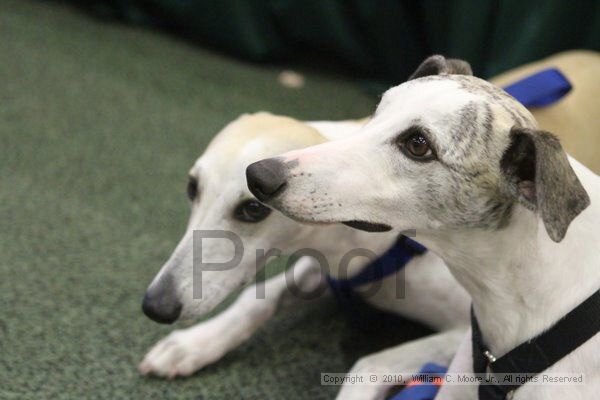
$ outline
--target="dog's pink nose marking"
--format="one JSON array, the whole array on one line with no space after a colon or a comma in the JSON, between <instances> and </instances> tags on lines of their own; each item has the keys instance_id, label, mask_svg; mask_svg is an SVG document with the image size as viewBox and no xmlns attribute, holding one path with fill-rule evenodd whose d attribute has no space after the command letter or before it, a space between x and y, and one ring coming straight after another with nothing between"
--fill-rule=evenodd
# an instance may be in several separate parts
<instances>
[{"instance_id":1,"label":"dog's pink nose marking","mask_svg":"<svg viewBox=\"0 0 600 400\"><path fill-rule=\"evenodd\" d=\"M288 157L286 157L286 161L291 162L297 161L301 163L315 159L326 157L327 151L317 148L309 148L307 149L299 150L289 153Z\"/></svg>"}]
</instances>

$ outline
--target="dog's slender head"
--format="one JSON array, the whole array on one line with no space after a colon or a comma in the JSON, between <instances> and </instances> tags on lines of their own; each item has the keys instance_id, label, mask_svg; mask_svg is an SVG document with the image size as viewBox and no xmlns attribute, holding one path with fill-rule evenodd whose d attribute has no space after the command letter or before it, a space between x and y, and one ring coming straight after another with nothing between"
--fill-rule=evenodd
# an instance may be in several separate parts
<instances>
[{"instance_id":1,"label":"dog's slender head","mask_svg":"<svg viewBox=\"0 0 600 400\"><path fill-rule=\"evenodd\" d=\"M552 239L558 242L562 239L570 222L588 203L589 199L570 166L565 153L554 136L537 130L533 117L521 104L501 89L471 75L467 63L434 56L425 61L406 83L388 90L383 96L374 116L359 133L350 138L288 153L253 164L247 170L248 183L253 193L263 201L297 220L318 223L344 222L351 226L364 230L411 229L431 230L500 229L508 223L513 207L518 202L540 214Z\"/></svg>"},{"instance_id":2,"label":"dog's slender head","mask_svg":"<svg viewBox=\"0 0 600 400\"><path fill-rule=\"evenodd\" d=\"M228 125L215 137L206 150L190 170L187 191L191 206L191 214L186 232L171 256L149 287L143 302L143 311L156 322L171 323L178 319L201 316L210 311L236 289L252 280L257 272L256 249L279 249L285 252L289 246L294 246L294 238L300 238L312 229L289 219L258 202L248 189L244 177L245 166L259 159L283 152L320 143L326 140L318 132L305 124L290 118L275 116L265 112L251 115L244 115ZM209 267L202 271L204 265L210 263L226 263L236 257L236 250L230 234L239 237L244 248L236 265L224 268ZM201 259L198 239L194 244L194 231L208 232L208 237L224 232L229 238L202 238ZM195 272L201 272L201 295L194 296L194 273L194 263L198 263Z\"/></svg>"}]
</instances>

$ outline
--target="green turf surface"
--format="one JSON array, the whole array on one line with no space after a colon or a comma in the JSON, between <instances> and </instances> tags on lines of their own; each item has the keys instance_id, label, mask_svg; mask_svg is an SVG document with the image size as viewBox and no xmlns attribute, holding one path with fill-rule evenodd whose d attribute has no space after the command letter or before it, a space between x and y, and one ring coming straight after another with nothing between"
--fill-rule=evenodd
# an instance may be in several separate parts
<instances>
[{"instance_id":1,"label":"green turf surface","mask_svg":"<svg viewBox=\"0 0 600 400\"><path fill-rule=\"evenodd\" d=\"M319 385L319 371L345 371L371 340L349 328L332 300L303 305L279 315L248 342L221 361L188 379L169 381L139 377L136 367L146 350L174 327L159 326L143 316L139 302L148 284L176 244L184 228L188 211L185 190L186 172L215 132L242 112L265 110L306 119L336 119L365 116L373 109L375 100L347 82L310 74L305 89L289 90L277 84L279 68L248 65L204 50L160 34L100 21L55 3L3 0L0 4L0 296L0 399L173 399L330 399L338 389Z\"/></svg>"}]
</instances>

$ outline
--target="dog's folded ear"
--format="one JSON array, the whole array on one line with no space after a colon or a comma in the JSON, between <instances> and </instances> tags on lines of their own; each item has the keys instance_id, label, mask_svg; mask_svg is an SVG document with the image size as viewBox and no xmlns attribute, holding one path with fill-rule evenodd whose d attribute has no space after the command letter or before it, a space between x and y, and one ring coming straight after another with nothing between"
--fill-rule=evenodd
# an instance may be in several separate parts
<instances>
[{"instance_id":1,"label":"dog's folded ear","mask_svg":"<svg viewBox=\"0 0 600 400\"><path fill-rule=\"evenodd\" d=\"M511 142L501 159L501 168L507 179L509 190L518 201L530 209L538 212L544 222L547 233L553 241L559 242L563 239L572 220L591 203L588 195L572 168L564 151L558 139L553 134L543 131L515 127L510 132Z\"/></svg>"},{"instance_id":2,"label":"dog's folded ear","mask_svg":"<svg viewBox=\"0 0 600 400\"><path fill-rule=\"evenodd\" d=\"M443 56L439 55L433 55L424 60L417 69L407 80L411 80L432 75L452 74L459 75L473 75L471 67L469 63L465 61L457 59L447 59Z\"/></svg>"}]
</instances>

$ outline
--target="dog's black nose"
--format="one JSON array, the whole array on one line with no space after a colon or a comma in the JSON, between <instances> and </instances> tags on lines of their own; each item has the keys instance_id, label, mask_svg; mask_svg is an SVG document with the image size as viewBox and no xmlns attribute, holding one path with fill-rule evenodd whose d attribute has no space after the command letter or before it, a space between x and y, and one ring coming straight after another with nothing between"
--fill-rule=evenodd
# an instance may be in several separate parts
<instances>
[{"instance_id":1,"label":"dog's black nose","mask_svg":"<svg viewBox=\"0 0 600 400\"><path fill-rule=\"evenodd\" d=\"M285 164L277 158L272 158L256 162L247 167L246 172L247 183L249 189L256 198L261 201L266 201L274 197L278 194L282 192L286 185L287 177Z\"/></svg>"},{"instance_id":2,"label":"dog's black nose","mask_svg":"<svg viewBox=\"0 0 600 400\"><path fill-rule=\"evenodd\" d=\"M177 301L173 302L169 301L164 301L158 297L158 298L149 293L145 294L142 304L142 309L145 315L156 322L164 324L170 324L174 322L179 318L182 308L181 303Z\"/></svg>"},{"instance_id":3,"label":"dog's black nose","mask_svg":"<svg viewBox=\"0 0 600 400\"><path fill-rule=\"evenodd\" d=\"M157 290L151 287L145 294L142 304L142 309L145 315L157 323L170 324L176 321L180 316L183 305L170 294L166 293L159 293L163 290Z\"/></svg>"}]
</instances>

